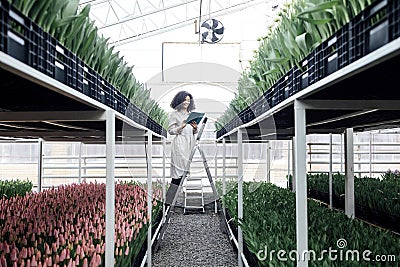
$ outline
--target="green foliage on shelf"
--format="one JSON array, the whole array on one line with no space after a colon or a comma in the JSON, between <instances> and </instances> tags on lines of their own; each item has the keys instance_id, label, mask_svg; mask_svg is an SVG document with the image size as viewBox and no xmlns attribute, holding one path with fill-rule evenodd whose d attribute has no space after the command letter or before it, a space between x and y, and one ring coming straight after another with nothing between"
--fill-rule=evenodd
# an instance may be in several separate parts
<instances>
[{"instance_id":1,"label":"green foliage on shelf","mask_svg":"<svg viewBox=\"0 0 400 267\"><path fill-rule=\"evenodd\" d=\"M27 179L25 180L21 180L18 179L14 180L0 180L0 198L4 197L9 198L10 198L17 195L22 196L32 191L33 186L32 182Z\"/></svg>"},{"instance_id":2,"label":"green foliage on shelf","mask_svg":"<svg viewBox=\"0 0 400 267\"><path fill-rule=\"evenodd\" d=\"M270 259L268 254L266 260L258 259L259 266L295 266L295 262L290 260L288 253L296 248L296 207L295 194L287 189L280 188L270 183L262 182L255 186L250 182L244 182L243 187L243 220L238 221L237 206L237 187L226 194L222 199L224 206L228 208L229 213L242 228L244 240L250 252L263 257L265 248L270 252L275 249L275 256ZM309 199L308 204L308 249L316 252L316 259L311 258L309 266L365 266L369 266L367 261L348 261L338 259L334 261L325 254L320 261L321 252L330 248L337 251L337 257L342 249L344 253L348 251L358 250L360 254L367 250L373 251L371 255L395 255L398 263L400 247L399 238L387 231L369 225L357 219L350 219L342 213L337 212L327 209L323 204ZM279 250L285 250L287 261L282 261L276 257ZM345 239L348 245L343 249L338 248L337 242Z\"/></svg>"},{"instance_id":3,"label":"green foliage on shelf","mask_svg":"<svg viewBox=\"0 0 400 267\"><path fill-rule=\"evenodd\" d=\"M122 56L119 55L119 51L114 51L115 47L108 44L109 39L98 33L98 28L94 25L94 21L89 18L90 4L86 5L82 10L78 10L79 0L14 0L8 1L24 14L29 17L66 47L74 53L89 66L99 73L102 77L119 90L133 103L160 125L166 128L168 117L167 113L160 107L156 101L150 98L150 90L145 88L143 84L137 81L132 72L133 66L129 66Z\"/></svg>"},{"instance_id":4,"label":"green foliage on shelf","mask_svg":"<svg viewBox=\"0 0 400 267\"><path fill-rule=\"evenodd\" d=\"M362 178L354 177L354 194L356 204L359 204L366 207L400 217L400 177L395 175L395 172L389 171L382 175L385 179L381 179L365 177ZM329 192L328 174L324 173L319 174L307 174L307 185L309 190L311 189L323 192ZM332 176L332 194L338 197L345 195L345 175L337 173Z\"/></svg>"},{"instance_id":5,"label":"green foliage on shelf","mask_svg":"<svg viewBox=\"0 0 400 267\"><path fill-rule=\"evenodd\" d=\"M216 131L219 131L241 111L252 103L262 94L268 90L284 75L294 66L296 65L314 49L344 25L352 18L373 2L373 0L299 0L295 0L291 3L285 4L274 23L268 30L267 35L259 39L260 43L258 50L255 52L249 68L243 71L238 83L238 92L230 103L228 107L216 123Z\"/></svg>"}]
</instances>

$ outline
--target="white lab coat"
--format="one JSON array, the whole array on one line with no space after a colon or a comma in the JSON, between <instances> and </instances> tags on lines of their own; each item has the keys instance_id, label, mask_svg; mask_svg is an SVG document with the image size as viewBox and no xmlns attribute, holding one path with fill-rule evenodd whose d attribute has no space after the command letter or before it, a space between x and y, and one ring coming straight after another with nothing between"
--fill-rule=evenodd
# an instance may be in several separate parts
<instances>
[{"instance_id":1,"label":"white lab coat","mask_svg":"<svg viewBox=\"0 0 400 267\"><path fill-rule=\"evenodd\" d=\"M195 137L193 133L193 127L188 124L183 128L180 134L177 133L177 129L181 126L182 122L187 119L188 115L177 111L174 111L169 114L169 118L168 133L175 136L174 137L171 143L171 178L177 179L184 174L183 173L187 165L191 151L195 144Z\"/></svg>"}]
</instances>

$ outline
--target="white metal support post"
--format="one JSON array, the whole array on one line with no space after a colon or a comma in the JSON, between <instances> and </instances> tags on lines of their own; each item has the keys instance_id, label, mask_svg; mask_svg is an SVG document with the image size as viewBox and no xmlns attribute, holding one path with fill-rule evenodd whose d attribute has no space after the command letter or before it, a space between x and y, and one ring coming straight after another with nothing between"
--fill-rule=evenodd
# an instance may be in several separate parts
<instances>
[{"instance_id":1,"label":"white metal support post","mask_svg":"<svg viewBox=\"0 0 400 267\"><path fill-rule=\"evenodd\" d=\"M147 267L151 267L152 245L152 233L151 229L152 221L152 194L153 196L152 189L152 132L148 130L147 135L147 185L148 187L147 192L148 198L147 196L148 202L148 220L147 222L149 226L148 228L147 239Z\"/></svg>"},{"instance_id":2,"label":"white metal support post","mask_svg":"<svg viewBox=\"0 0 400 267\"><path fill-rule=\"evenodd\" d=\"M355 215L354 198L354 161L353 138L353 128L348 128L345 132L345 214L352 219Z\"/></svg>"},{"instance_id":3,"label":"white metal support post","mask_svg":"<svg viewBox=\"0 0 400 267\"><path fill-rule=\"evenodd\" d=\"M296 170L295 172L296 176L295 182L296 186L296 230L297 252L300 256L299 258L298 267L308 266L308 224L307 219L308 215L307 202L307 191L306 168L306 111L303 103L296 99L294 103L295 133L295 156L296 162L295 166Z\"/></svg>"},{"instance_id":4,"label":"white metal support post","mask_svg":"<svg viewBox=\"0 0 400 267\"><path fill-rule=\"evenodd\" d=\"M214 178L215 176L215 182L218 178L218 153L219 155L218 150L218 142L215 142L216 151L215 156L215 174ZM218 212L217 204L217 200L215 198L214 203L214 211L216 215Z\"/></svg>"},{"instance_id":5,"label":"white metal support post","mask_svg":"<svg viewBox=\"0 0 400 267\"><path fill-rule=\"evenodd\" d=\"M343 172L343 147L344 144L343 140L344 136L342 133L340 136L340 169L342 174Z\"/></svg>"},{"instance_id":6,"label":"white metal support post","mask_svg":"<svg viewBox=\"0 0 400 267\"><path fill-rule=\"evenodd\" d=\"M333 161L333 157L332 152L333 154L332 145L332 133L330 133L329 136L329 208L332 209L333 202L332 201L332 179Z\"/></svg>"},{"instance_id":7,"label":"white metal support post","mask_svg":"<svg viewBox=\"0 0 400 267\"><path fill-rule=\"evenodd\" d=\"M270 149L270 141L267 141L266 144L266 166L267 182L270 182L271 178L270 179L271 171L271 166Z\"/></svg>"},{"instance_id":8,"label":"white metal support post","mask_svg":"<svg viewBox=\"0 0 400 267\"><path fill-rule=\"evenodd\" d=\"M369 138L369 177L372 177L372 143L373 135L370 131Z\"/></svg>"},{"instance_id":9,"label":"white metal support post","mask_svg":"<svg viewBox=\"0 0 400 267\"><path fill-rule=\"evenodd\" d=\"M291 159L290 153L291 154L290 148L291 144L290 139L287 143L287 154L288 152L287 157L288 160L287 165L288 163L287 168L287 177L289 183L290 172Z\"/></svg>"},{"instance_id":10,"label":"white metal support post","mask_svg":"<svg viewBox=\"0 0 400 267\"><path fill-rule=\"evenodd\" d=\"M115 242L114 238L115 232L115 178L114 174L115 162L115 112L112 110L107 110L106 113L106 179L106 243L105 266L108 267L114 266L114 260Z\"/></svg>"},{"instance_id":11,"label":"white metal support post","mask_svg":"<svg viewBox=\"0 0 400 267\"><path fill-rule=\"evenodd\" d=\"M163 189L162 195L163 203L165 203L166 193L166 138L162 138L162 148L163 154L162 163L163 169L162 173L163 177L162 184L162 191ZM166 210L165 209L165 205L163 205L163 218L165 218L165 214Z\"/></svg>"},{"instance_id":12,"label":"white metal support post","mask_svg":"<svg viewBox=\"0 0 400 267\"><path fill-rule=\"evenodd\" d=\"M44 140L40 139L38 141L38 192L40 192L42 191L42 187L43 171L43 141Z\"/></svg>"},{"instance_id":13,"label":"white metal support post","mask_svg":"<svg viewBox=\"0 0 400 267\"><path fill-rule=\"evenodd\" d=\"M224 137L222 140L223 144L222 159L222 172L223 170L222 177L222 194L225 195L226 193L226 140Z\"/></svg>"},{"instance_id":14,"label":"white metal support post","mask_svg":"<svg viewBox=\"0 0 400 267\"><path fill-rule=\"evenodd\" d=\"M237 133L238 153L238 220L243 219L243 143L242 139L243 129L239 128ZM238 226L238 265L239 267L243 267L243 262L241 258L243 253L243 235L242 230L240 226Z\"/></svg>"},{"instance_id":15,"label":"white metal support post","mask_svg":"<svg viewBox=\"0 0 400 267\"><path fill-rule=\"evenodd\" d=\"M78 164L78 182L80 185L82 178L82 142L79 142L79 147Z\"/></svg>"},{"instance_id":16,"label":"white metal support post","mask_svg":"<svg viewBox=\"0 0 400 267\"><path fill-rule=\"evenodd\" d=\"M292 139L292 161L293 169L292 186L292 191L295 192L296 192L296 178L297 180L296 171L296 150L295 143L296 139L294 136Z\"/></svg>"}]
</instances>

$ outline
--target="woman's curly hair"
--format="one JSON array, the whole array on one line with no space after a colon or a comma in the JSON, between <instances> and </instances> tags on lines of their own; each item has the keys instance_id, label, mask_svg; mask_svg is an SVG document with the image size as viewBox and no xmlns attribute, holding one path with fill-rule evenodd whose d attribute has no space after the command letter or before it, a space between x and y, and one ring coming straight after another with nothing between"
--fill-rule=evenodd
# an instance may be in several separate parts
<instances>
[{"instance_id":1,"label":"woman's curly hair","mask_svg":"<svg viewBox=\"0 0 400 267\"><path fill-rule=\"evenodd\" d=\"M195 106L193 98L191 94L186 91L181 91L177 93L172 100L170 105L173 109L178 110L179 110L185 100L185 99L188 95L190 98L190 103L187 109L189 112L195 109Z\"/></svg>"}]
</instances>

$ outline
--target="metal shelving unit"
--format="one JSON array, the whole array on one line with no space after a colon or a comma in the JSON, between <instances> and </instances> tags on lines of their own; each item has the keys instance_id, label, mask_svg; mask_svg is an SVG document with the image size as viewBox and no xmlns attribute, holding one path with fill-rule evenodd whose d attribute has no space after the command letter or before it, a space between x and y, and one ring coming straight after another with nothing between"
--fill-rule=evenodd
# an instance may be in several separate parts
<instances>
[{"instance_id":1,"label":"metal shelving unit","mask_svg":"<svg viewBox=\"0 0 400 267\"><path fill-rule=\"evenodd\" d=\"M389 127L397 127L400 122L400 93L391 86L397 83L396 71L400 66L400 37L302 90L273 107L253 120L234 129L220 137L217 141L228 142L234 142L238 144L239 178L241 176L242 143L251 141L266 142L270 140L278 140L293 139L295 160L294 165L294 186L296 190L297 251L307 251L308 245L307 202L306 167L307 162L306 153L306 134L337 133L345 133L345 175L350 178L346 180L346 203L345 214L349 217L354 217L354 180L350 177L354 176L353 143L353 131L361 131ZM243 214L240 209L243 205L241 193L242 180L239 179L239 219ZM243 238L240 230L238 234L239 252L243 254ZM271 129L269 121L271 118L276 122L275 129ZM301 261L298 266L308 266L307 261Z\"/></svg>"},{"instance_id":2,"label":"metal shelving unit","mask_svg":"<svg viewBox=\"0 0 400 267\"><path fill-rule=\"evenodd\" d=\"M122 134L126 140L147 142L147 179L149 196L147 209L152 210L151 188L152 174L152 160L151 145L154 140L161 141L164 137L131 120L124 115L48 76L28 66L24 63L0 51L0 79L3 95L0 101L1 110L0 115L1 128L0 137L13 137L28 138L55 141L77 141L89 143L106 143L106 199L111 201L106 201L106 243L108 244L105 255L106 266L113 266L114 260L114 238L115 180L115 144L122 141ZM148 248L152 243L152 231L148 230ZM39 169L43 165L43 158L39 159ZM151 252L146 257L151 263ZM39 190L41 190L41 179L39 179ZM39 143L42 148L42 142Z\"/></svg>"}]
</instances>

